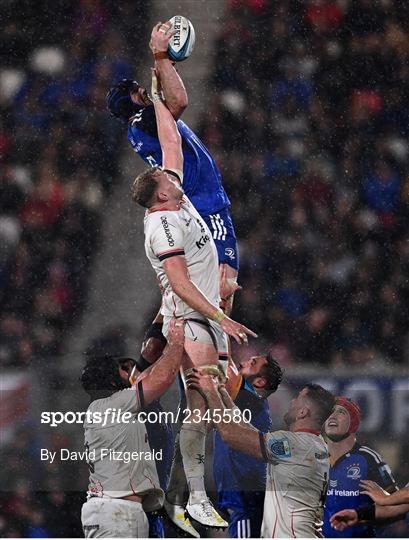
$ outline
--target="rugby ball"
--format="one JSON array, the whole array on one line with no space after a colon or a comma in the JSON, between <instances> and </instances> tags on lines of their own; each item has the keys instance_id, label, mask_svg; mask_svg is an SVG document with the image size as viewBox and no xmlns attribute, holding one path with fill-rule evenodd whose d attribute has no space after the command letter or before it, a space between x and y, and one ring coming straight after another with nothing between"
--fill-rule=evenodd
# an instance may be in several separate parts
<instances>
[{"instance_id":1,"label":"rugby ball","mask_svg":"<svg viewBox=\"0 0 409 540\"><path fill-rule=\"evenodd\" d=\"M177 15L170 19L172 26L171 31L176 30L175 35L170 39L168 49L168 55L170 59L176 62L180 62L189 57L193 50L195 43L195 32L192 24L185 16Z\"/></svg>"}]
</instances>

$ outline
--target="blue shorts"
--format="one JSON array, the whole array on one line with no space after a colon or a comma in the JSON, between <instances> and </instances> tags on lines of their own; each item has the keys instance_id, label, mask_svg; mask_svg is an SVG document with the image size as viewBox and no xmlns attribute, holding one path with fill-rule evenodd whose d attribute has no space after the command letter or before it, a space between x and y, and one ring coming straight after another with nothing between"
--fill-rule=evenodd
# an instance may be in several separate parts
<instances>
[{"instance_id":1,"label":"blue shorts","mask_svg":"<svg viewBox=\"0 0 409 540\"><path fill-rule=\"evenodd\" d=\"M230 515L228 530L228 536L231 538L259 538L261 533L261 528L262 524L264 507L263 502L265 501L260 501L260 505L257 507L244 508L240 510L235 508Z\"/></svg>"},{"instance_id":2,"label":"blue shorts","mask_svg":"<svg viewBox=\"0 0 409 540\"><path fill-rule=\"evenodd\" d=\"M238 271L239 269L239 256L237 242L231 217L229 208L225 208L218 213L206 216L202 216L211 232L217 248L219 261L220 264L227 264Z\"/></svg>"}]
</instances>

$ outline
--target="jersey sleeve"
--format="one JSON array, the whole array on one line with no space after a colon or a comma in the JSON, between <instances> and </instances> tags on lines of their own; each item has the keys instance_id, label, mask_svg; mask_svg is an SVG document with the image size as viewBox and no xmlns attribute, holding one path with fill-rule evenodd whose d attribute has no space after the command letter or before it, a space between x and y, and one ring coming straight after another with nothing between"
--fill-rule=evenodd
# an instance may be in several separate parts
<instances>
[{"instance_id":1,"label":"jersey sleeve","mask_svg":"<svg viewBox=\"0 0 409 540\"><path fill-rule=\"evenodd\" d=\"M264 434L259 431L260 439L260 447L265 461L275 464L287 461L291 458L292 454L290 440L287 435L287 432L281 431L277 431L275 432L269 432Z\"/></svg>"},{"instance_id":2,"label":"jersey sleeve","mask_svg":"<svg viewBox=\"0 0 409 540\"><path fill-rule=\"evenodd\" d=\"M117 392L111 396L114 405L117 410L121 410L121 413L128 412L135 414L141 409L137 394L137 389L134 387L128 388Z\"/></svg>"},{"instance_id":3,"label":"jersey sleeve","mask_svg":"<svg viewBox=\"0 0 409 540\"><path fill-rule=\"evenodd\" d=\"M176 214L168 213L159 216L155 216L155 222L152 223L150 239L150 246L155 256L161 261L163 261L171 257L176 256L185 255L184 246L184 233Z\"/></svg>"},{"instance_id":4,"label":"jersey sleeve","mask_svg":"<svg viewBox=\"0 0 409 540\"><path fill-rule=\"evenodd\" d=\"M361 447L361 451L367 460L368 466L367 475L368 479L376 482L384 489L394 493L398 488L390 468L388 464L386 464L380 455L375 451L369 448Z\"/></svg>"}]
</instances>

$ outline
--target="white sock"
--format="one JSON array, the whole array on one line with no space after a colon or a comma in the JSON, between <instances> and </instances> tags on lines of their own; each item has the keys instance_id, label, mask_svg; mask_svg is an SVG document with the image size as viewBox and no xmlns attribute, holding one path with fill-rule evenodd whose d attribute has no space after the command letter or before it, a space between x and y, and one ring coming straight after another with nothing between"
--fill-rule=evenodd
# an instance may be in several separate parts
<instances>
[{"instance_id":1,"label":"white sock","mask_svg":"<svg viewBox=\"0 0 409 540\"><path fill-rule=\"evenodd\" d=\"M189 488L189 504L195 504L207 498L204 482L204 471L205 449L206 431L199 427L193 428L188 424L183 424L180 433L180 448L183 460L183 464Z\"/></svg>"}]
</instances>

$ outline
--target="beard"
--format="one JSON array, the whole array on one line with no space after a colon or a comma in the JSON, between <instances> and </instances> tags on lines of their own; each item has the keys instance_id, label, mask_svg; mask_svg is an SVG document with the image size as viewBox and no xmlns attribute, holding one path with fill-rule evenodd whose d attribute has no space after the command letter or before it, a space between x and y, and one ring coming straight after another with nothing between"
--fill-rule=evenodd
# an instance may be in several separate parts
<instances>
[{"instance_id":1,"label":"beard","mask_svg":"<svg viewBox=\"0 0 409 540\"><path fill-rule=\"evenodd\" d=\"M331 434L325 433L326 437L333 442L340 442L348 437L349 437L350 433L348 432L347 432L343 434Z\"/></svg>"},{"instance_id":2,"label":"beard","mask_svg":"<svg viewBox=\"0 0 409 540\"><path fill-rule=\"evenodd\" d=\"M288 428L293 424L295 420L292 415L290 411L289 411L284 414L283 419L285 423L287 428Z\"/></svg>"}]
</instances>

